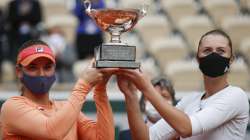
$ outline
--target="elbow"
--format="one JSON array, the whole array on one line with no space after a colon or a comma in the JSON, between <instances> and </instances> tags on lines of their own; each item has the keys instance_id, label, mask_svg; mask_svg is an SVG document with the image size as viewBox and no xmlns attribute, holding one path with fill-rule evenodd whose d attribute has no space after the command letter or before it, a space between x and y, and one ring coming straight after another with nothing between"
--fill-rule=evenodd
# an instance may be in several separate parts
<instances>
[{"instance_id":1,"label":"elbow","mask_svg":"<svg viewBox=\"0 0 250 140\"><path fill-rule=\"evenodd\" d=\"M49 136L49 139L61 140L65 138L64 137L67 135L59 132L54 132L53 134ZM51 132L50 131L50 133L51 133Z\"/></svg>"},{"instance_id":2,"label":"elbow","mask_svg":"<svg viewBox=\"0 0 250 140\"><path fill-rule=\"evenodd\" d=\"M192 136L192 129L183 129L178 132L178 133L182 138L186 138Z\"/></svg>"},{"instance_id":3,"label":"elbow","mask_svg":"<svg viewBox=\"0 0 250 140\"><path fill-rule=\"evenodd\" d=\"M48 125L51 123L47 123L46 128L47 129L43 132L47 132L46 133L49 139L61 140L62 139L66 136L68 131L65 129L60 129L64 127L62 127L58 128L60 127L54 127L57 125Z\"/></svg>"},{"instance_id":4,"label":"elbow","mask_svg":"<svg viewBox=\"0 0 250 140\"><path fill-rule=\"evenodd\" d=\"M182 123L185 125L180 126L177 132L179 133L179 134L182 138L186 138L192 136L192 125L190 119L186 119L188 120L186 122L188 123Z\"/></svg>"}]
</instances>

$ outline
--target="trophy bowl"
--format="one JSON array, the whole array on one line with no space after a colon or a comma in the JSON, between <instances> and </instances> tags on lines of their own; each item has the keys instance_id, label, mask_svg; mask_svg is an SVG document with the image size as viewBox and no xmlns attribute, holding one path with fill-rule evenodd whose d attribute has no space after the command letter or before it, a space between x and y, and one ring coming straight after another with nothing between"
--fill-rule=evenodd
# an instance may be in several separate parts
<instances>
[{"instance_id":1,"label":"trophy bowl","mask_svg":"<svg viewBox=\"0 0 250 140\"><path fill-rule=\"evenodd\" d=\"M136 56L136 47L134 46L130 46L126 44L121 42L121 37L120 39L121 34L130 30L135 26L139 19L140 19L146 15L146 10L147 6L143 5L141 9L114 9L110 8L104 9L91 9L91 4L90 0L84 0L84 4L86 13L90 16L103 31L107 32L111 35L111 39L109 43L102 44L102 45L95 48L96 67L109 67L132 68L139 68L141 63L135 62Z\"/></svg>"}]
</instances>

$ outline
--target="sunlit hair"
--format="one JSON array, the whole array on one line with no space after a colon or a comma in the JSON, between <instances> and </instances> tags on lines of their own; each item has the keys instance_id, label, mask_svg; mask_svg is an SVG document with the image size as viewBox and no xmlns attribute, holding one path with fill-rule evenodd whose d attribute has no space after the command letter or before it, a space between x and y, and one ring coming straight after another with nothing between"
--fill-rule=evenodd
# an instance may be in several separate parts
<instances>
[{"instance_id":1,"label":"sunlit hair","mask_svg":"<svg viewBox=\"0 0 250 140\"><path fill-rule=\"evenodd\" d=\"M201 37L198 45L198 49L197 53L198 55L200 45L201 45L204 38L205 37L209 35L220 35L224 37L228 40L228 44L231 50L231 55L233 55L233 52L232 43L231 39L227 33L222 30L218 29L214 29L216 30L212 30L208 32L207 32L203 35Z\"/></svg>"}]
</instances>

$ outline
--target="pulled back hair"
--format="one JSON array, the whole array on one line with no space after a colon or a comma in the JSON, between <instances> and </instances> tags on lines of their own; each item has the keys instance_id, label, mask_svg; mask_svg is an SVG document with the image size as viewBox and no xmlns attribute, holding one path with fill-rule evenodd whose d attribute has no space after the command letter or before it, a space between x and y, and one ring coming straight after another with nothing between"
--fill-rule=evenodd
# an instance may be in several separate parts
<instances>
[{"instance_id":1,"label":"pulled back hair","mask_svg":"<svg viewBox=\"0 0 250 140\"><path fill-rule=\"evenodd\" d=\"M216 30L212 30L207 32L203 35L201 37L199 41L197 54L198 56L199 48L201 45L204 38L205 37L209 35L218 35L222 36L228 40L228 44L231 50L231 55L233 55L232 41L230 37L227 33L222 30L218 29L214 29Z\"/></svg>"},{"instance_id":2,"label":"pulled back hair","mask_svg":"<svg viewBox=\"0 0 250 140\"><path fill-rule=\"evenodd\" d=\"M18 54L23 50L26 48L27 48L34 45L44 45L48 47L49 47L49 45L43 41L41 40L31 40L24 42L20 48L19 47Z\"/></svg>"},{"instance_id":3,"label":"pulled back hair","mask_svg":"<svg viewBox=\"0 0 250 140\"><path fill-rule=\"evenodd\" d=\"M175 91L171 81L167 78L164 77L166 76L160 76L158 77L157 77L151 80L151 82L154 87L156 86L160 86L161 88L165 88L169 93L171 97L173 104L174 105L176 104ZM142 95L139 102L140 106L140 108L141 112L145 112L145 104L144 99L145 101L145 97L142 93Z\"/></svg>"}]
</instances>

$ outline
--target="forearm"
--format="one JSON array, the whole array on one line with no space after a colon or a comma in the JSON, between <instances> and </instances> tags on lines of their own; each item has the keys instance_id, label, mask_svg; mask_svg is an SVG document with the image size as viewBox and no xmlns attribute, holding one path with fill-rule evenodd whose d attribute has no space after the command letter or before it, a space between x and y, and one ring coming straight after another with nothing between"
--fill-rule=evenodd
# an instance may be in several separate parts
<instances>
[{"instance_id":1,"label":"forearm","mask_svg":"<svg viewBox=\"0 0 250 140\"><path fill-rule=\"evenodd\" d=\"M133 140L149 140L149 131L147 126L144 121L140 110L138 101L137 96L135 93L134 95L129 97L127 95L125 102L126 102L126 106L128 117L129 124Z\"/></svg>"},{"instance_id":2,"label":"forearm","mask_svg":"<svg viewBox=\"0 0 250 140\"><path fill-rule=\"evenodd\" d=\"M97 114L96 131L96 138L99 140L113 140L115 136L114 131L114 121L113 116L112 109L107 96L106 91L106 86L102 85L101 86L97 86L94 91L94 98L97 110Z\"/></svg>"},{"instance_id":3,"label":"forearm","mask_svg":"<svg viewBox=\"0 0 250 140\"><path fill-rule=\"evenodd\" d=\"M188 116L183 112L170 105L165 103L165 101L160 95L155 92L158 92L153 89L155 88L150 87L145 91L143 92L144 94L147 98L153 105L158 111L161 115L164 120L168 122L169 125L179 134L183 137L186 137L191 135L192 133L192 129L191 122Z\"/></svg>"},{"instance_id":4,"label":"forearm","mask_svg":"<svg viewBox=\"0 0 250 140\"><path fill-rule=\"evenodd\" d=\"M81 80L79 80L75 86L71 95L68 100L64 105L54 116L48 119L46 123L48 128L49 132L52 132L52 135L60 136L66 134L67 134L68 131L73 125L76 121L78 117L82 107L82 105L85 100L87 94L90 90L91 88L88 84ZM58 127L62 122L64 123L64 127Z\"/></svg>"},{"instance_id":5,"label":"forearm","mask_svg":"<svg viewBox=\"0 0 250 140\"><path fill-rule=\"evenodd\" d=\"M80 109L85 97L89 90L88 86L78 83L77 85L81 87L80 89L77 88L73 91L72 95L66 103L60 108L50 116L46 116L38 110L33 107L27 103L25 97L16 97L7 101L4 105L2 109L2 114L4 122L10 127L8 128L11 133L26 136L28 136L33 139L62 139L68 132L76 121L76 119L79 115ZM36 131L34 131L34 128L40 128ZM62 125L63 123L63 127L58 127ZM15 117L9 117L11 116L17 116ZM26 125L28 121L29 125Z\"/></svg>"}]
</instances>

